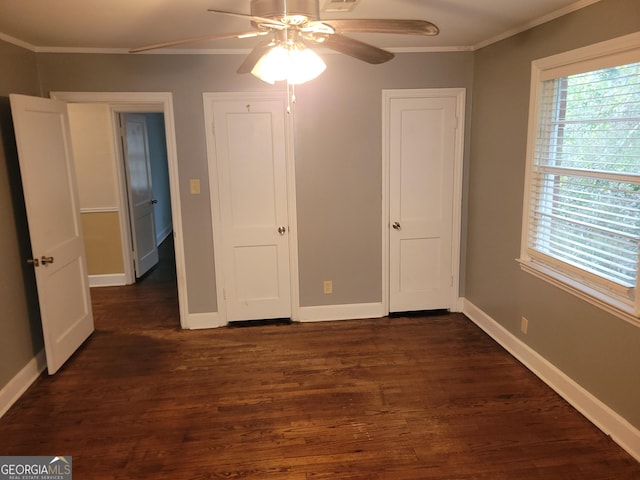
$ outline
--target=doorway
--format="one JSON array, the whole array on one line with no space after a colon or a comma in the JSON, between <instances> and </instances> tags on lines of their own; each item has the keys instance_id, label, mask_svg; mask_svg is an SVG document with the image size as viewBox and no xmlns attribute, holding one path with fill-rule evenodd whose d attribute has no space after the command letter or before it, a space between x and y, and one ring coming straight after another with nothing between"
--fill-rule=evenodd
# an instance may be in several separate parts
<instances>
[{"instance_id":1,"label":"doorway","mask_svg":"<svg viewBox=\"0 0 640 480\"><path fill-rule=\"evenodd\" d=\"M171 211L170 215L173 232L173 240L180 318L181 328L189 328L186 295L186 277L184 273L184 251L180 210L180 202L174 117L171 93L113 93L91 92L51 92L52 98L72 103L87 104L101 104L110 111L111 129L114 134L112 149L115 155L121 148L120 136L115 134L119 130L118 114L140 112L161 114L164 121L164 127L168 182L169 186L168 197ZM114 162L117 166L114 179L118 195L113 202L119 224L124 278L120 285L135 283L135 278L131 249L127 247L131 242L129 219L127 208L127 192L123 162ZM93 213L110 213L99 208Z\"/></svg>"}]
</instances>

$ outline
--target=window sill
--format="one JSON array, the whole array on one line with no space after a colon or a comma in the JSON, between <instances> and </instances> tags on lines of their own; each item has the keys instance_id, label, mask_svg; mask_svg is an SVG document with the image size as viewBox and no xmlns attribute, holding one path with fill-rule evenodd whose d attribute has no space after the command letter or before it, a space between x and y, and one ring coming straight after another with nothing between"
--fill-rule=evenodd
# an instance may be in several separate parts
<instances>
[{"instance_id":1,"label":"window sill","mask_svg":"<svg viewBox=\"0 0 640 480\"><path fill-rule=\"evenodd\" d=\"M627 300L621 298L617 295L600 290L581 281L574 277L562 273L545 264L529 259L521 258L517 260L522 270L535 276L611 314L628 322L637 327L640 327L640 317L634 308L633 304Z\"/></svg>"}]
</instances>

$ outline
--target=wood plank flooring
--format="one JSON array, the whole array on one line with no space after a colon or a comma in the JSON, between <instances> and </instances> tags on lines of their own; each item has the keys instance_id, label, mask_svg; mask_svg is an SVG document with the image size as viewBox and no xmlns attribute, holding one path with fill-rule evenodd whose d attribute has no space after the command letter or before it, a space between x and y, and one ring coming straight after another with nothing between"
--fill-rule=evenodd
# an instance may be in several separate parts
<instances>
[{"instance_id":1,"label":"wood plank flooring","mask_svg":"<svg viewBox=\"0 0 640 480\"><path fill-rule=\"evenodd\" d=\"M310 480L368 479L417 480L640 479L640 465L464 317L458 314L192 331L180 331L172 267L165 264L153 271L142 283L129 287L93 290L96 332L55 377L42 376L0 421L0 455L72 455L74 479L281 479Z\"/></svg>"}]
</instances>

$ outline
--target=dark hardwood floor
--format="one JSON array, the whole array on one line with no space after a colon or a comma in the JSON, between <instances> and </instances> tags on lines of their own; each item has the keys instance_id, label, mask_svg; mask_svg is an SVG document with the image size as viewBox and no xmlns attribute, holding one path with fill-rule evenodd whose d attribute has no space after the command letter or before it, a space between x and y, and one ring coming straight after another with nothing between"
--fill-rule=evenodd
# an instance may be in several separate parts
<instances>
[{"instance_id":1,"label":"dark hardwood floor","mask_svg":"<svg viewBox=\"0 0 640 480\"><path fill-rule=\"evenodd\" d=\"M189 331L179 329L175 276L170 262L164 262L135 286L93 290L96 332L56 376L41 376L0 421L0 455L72 455L74 479L332 479L565 480L640 479L640 465L464 317L459 314Z\"/></svg>"}]
</instances>

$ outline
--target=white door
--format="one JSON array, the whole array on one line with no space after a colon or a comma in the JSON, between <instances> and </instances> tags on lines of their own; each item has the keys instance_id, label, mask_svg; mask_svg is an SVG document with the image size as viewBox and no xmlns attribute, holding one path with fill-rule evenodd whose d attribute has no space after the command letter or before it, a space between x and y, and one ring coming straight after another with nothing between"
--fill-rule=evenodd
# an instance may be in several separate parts
<instances>
[{"instance_id":1,"label":"white door","mask_svg":"<svg viewBox=\"0 0 640 480\"><path fill-rule=\"evenodd\" d=\"M227 321L284 318L291 318L291 312L288 207L285 111L283 102L256 99L249 101L213 101L213 120L215 135L215 165L211 165L217 179L218 205L211 206L220 210L220 223L213 228L218 229L222 244L215 254L222 256L223 273L216 278L223 283Z\"/></svg>"},{"instance_id":2,"label":"white door","mask_svg":"<svg viewBox=\"0 0 640 480\"><path fill-rule=\"evenodd\" d=\"M156 238L154 210L155 200L152 192L151 169L146 122L144 115L130 114L121 114L121 123L124 116L125 132L124 151L128 191L129 213L130 218L134 265L136 278L139 278L157 264L159 260Z\"/></svg>"},{"instance_id":3,"label":"white door","mask_svg":"<svg viewBox=\"0 0 640 480\"><path fill-rule=\"evenodd\" d=\"M456 117L457 101L455 97L434 98L391 98L388 106L389 144L389 312L441 309L451 308L454 279L452 268L454 204L454 163L457 121Z\"/></svg>"},{"instance_id":4,"label":"white door","mask_svg":"<svg viewBox=\"0 0 640 480\"><path fill-rule=\"evenodd\" d=\"M77 192L67 116L66 104L62 102L18 95L10 95L11 105L27 214L40 309L48 370L51 375L56 372L94 330L92 311Z\"/></svg>"}]
</instances>

